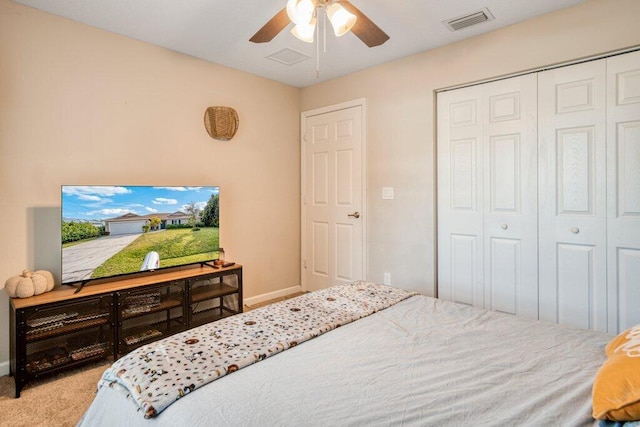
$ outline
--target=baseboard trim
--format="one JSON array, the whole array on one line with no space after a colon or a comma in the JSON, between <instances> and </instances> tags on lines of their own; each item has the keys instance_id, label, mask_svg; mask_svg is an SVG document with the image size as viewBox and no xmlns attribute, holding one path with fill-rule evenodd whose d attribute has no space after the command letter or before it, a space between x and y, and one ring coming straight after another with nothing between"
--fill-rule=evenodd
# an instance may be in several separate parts
<instances>
[{"instance_id":1,"label":"baseboard trim","mask_svg":"<svg viewBox=\"0 0 640 427\"><path fill-rule=\"evenodd\" d=\"M0 376L2 376L9 375L10 371L10 361L0 362Z\"/></svg>"},{"instance_id":2,"label":"baseboard trim","mask_svg":"<svg viewBox=\"0 0 640 427\"><path fill-rule=\"evenodd\" d=\"M301 285L295 286L276 291L263 294L243 299L243 304L246 306L251 306L257 304L277 298L283 297L298 292L302 291Z\"/></svg>"}]
</instances>

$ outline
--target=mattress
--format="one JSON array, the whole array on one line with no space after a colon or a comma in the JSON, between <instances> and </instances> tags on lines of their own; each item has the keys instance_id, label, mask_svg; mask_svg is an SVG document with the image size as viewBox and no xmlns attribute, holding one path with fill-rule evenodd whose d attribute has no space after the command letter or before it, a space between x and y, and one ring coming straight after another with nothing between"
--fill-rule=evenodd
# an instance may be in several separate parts
<instances>
[{"instance_id":1,"label":"mattress","mask_svg":"<svg viewBox=\"0 0 640 427\"><path fill-rule=\"evenodd\" d=\"M591 389L596 372L605 359L604 347L611 338L608 334L520 318L419 295L346 325L219 379L178 400L155 418L146 419L135 404L116 388L101 387L79 426L161 426L188 425L192 426L325 425L536 425L592 425L596 422L591 418Z\"/></svg>"}]
</instances>

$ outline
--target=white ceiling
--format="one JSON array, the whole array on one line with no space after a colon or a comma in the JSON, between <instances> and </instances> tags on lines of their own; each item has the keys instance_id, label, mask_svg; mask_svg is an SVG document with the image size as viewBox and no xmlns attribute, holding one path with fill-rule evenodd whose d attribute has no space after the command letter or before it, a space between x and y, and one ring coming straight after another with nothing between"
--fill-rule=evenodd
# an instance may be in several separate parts
<instances>
[{"instance_id":1,"label":"white ceiling","mask_svg":"<svg viewBox=\"0 0 640 427\"><path fill-rule=\"evenodd\" d=\"M255 44L247 40L286 4L286 0L41 0L13 0L16 2L113 32L297 87L303 87L345 75L363 69L454 42L516 23L540 15L580 3L585 0L352 0L350 1L390 36L390 40L378 47L369 48L350 32L339 39L327 30L326 54L320 49L319 62L320 76L316 76L316 45L301 42L290 34L291 24L269 43ZM486 6L496 19L454 32L450 31L442 22L478 11ZM286 48L305 54L310 57L293 65L287 65L265 58Z\"/></svg>"}]
</instances>

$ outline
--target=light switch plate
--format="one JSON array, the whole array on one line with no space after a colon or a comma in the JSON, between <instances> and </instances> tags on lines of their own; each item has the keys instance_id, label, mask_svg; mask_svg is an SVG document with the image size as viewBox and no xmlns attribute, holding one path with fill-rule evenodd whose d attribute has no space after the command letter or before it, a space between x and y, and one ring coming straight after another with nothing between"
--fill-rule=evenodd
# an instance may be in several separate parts
<instances>
[{"instance_id":1,"label":"light switch plate","mask_svg":"<svg viewBox=\"0 0 640 427\"><path fill-rule=\"evenodd\" d=\"M382 199L388 199L386 200L394 199L394 191L393 187L383 187L382 190Z\"/></svg>"}]
</instances>

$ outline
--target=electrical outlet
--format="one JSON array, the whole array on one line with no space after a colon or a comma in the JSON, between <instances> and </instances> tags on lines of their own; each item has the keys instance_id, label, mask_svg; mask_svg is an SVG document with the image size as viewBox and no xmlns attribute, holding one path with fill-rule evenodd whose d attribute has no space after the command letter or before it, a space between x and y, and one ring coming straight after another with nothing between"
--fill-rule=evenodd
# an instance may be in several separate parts
<instances>
[{"instance_id":1,"label":"electrical outlet","mask_svg":"<svg viewBox=\"0 0 640 427\"><path fill-rule=\"evenodd\" d=\"M384 284L388 286L392 285L391 284L391 274L389 272L385 272L384 275Z\"/></svg>"}]
</instances>

